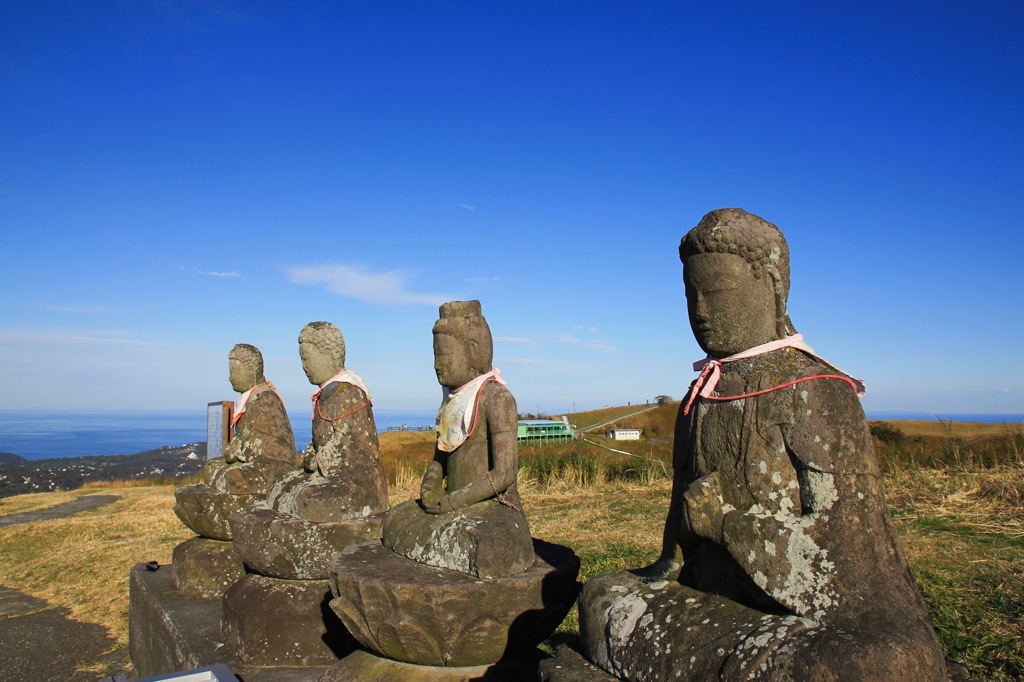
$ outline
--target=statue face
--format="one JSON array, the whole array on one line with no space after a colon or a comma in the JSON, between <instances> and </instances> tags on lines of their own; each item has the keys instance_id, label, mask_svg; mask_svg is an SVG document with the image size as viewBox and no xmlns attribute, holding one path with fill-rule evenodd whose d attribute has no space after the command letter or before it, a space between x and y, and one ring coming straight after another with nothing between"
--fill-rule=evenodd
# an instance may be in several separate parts
<instances>
[{"instance_id":1,"label":"statue face","mask_svg":"<svg viewBox=\"0 0 1024 682\"><path fill-rule=\"evenodd\" d=\"M299 351L304 371L310 383L319 386L328 380L344 367L344 362L339 363L333 355L318 345L304 340L299 345Z\"/></svg>"},{"instance_id":2,"label":"statue face","mask_svg":"<svg viewBox=\"0 0 1024 682\"><path fill-rule=\"evenodd\" d=\"M776 323L777 307L771 279L767 274L755 278L751 265L739 255L724 253L704 253L688 257L684 264L684 280L689 318L694 336L703 350L713 357L725 357L777 339Z\"/></svg>"},{"instance_id":3,"label":"statue face","mask_svg":"<svg viewBox=\"0 0 1024 682\"><path fill-rule=\"evenodd\" d=\"M252 367L238 359L229 357L229 380L232 386L233 390L240 393L252 388L256 383L255 371Z\"/></svg>"},{"instance_id":4,"label":"statue face","mask_svg":"<svg viewBox=\"0 0 1024 682\"><path fill-rule=\"evenodd\" d=\"M434 334L434 342L435 370L439 383L443 386L455 389L474 379L477 375L470 368L470 359L464 344L454 337L446 334Z\"/></svg>"}]
</instances>

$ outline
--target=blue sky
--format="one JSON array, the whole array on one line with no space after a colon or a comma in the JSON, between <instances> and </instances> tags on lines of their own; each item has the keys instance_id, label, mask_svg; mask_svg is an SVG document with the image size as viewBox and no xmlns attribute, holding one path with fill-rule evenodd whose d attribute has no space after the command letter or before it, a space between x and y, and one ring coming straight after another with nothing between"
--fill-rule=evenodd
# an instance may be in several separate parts
<instances>
[{"instance_id":1,"label":"blue sky","mask_svg":"<svg viewBox=\"0 0 1024 682\"><path fill-rule=\"evenodd\" d=\"M344 330L350 367L366 377L378 409L430 410L441 395L432 368L430 332L440 301L480 298L495 337L495 359L524 411L581 409L684 393L701 354L688 329L676 247L682 235L714 207L742 207L779 225L790 241L793 275L790 309L795 325L824 357L868 382L868 410L1024 413L1022 219L1019 205L1024 177L1024 5L1014 2L552 2L496 3L41 2L0 3L0 408L200 408L208 401L232 398L225 354L239 341L257 345L290 410L307 410L310 387L300 369L296 338L305 322L328 319Z\"/></svg>"}]
</instances>

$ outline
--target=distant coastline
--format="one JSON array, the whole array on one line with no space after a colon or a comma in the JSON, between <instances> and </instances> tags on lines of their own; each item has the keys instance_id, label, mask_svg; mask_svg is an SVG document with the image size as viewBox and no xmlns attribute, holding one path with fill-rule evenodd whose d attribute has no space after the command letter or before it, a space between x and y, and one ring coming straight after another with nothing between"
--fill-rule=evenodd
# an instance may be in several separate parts
<instances>
[{"instance_id":1,"label":"distant coastline","mask_svg":"<svg viewBox=\"0 0 1024 682\"><path fill-rule=\"evenodd\" d=\"M206 441L206 414L204 410L0 410L0 452L10 452L30 460L101 455L132 454L150 449ZM1024 414L960 413L937 413L902 411L868 411L867 418L871 420L919 420L930 421L936 419L992 423L1024 421ZM435 411L410 411L375 409L375 419L379 432L386 431L388 427L433 425ZM290 415L297 446L301 451L310 438L310 422L305 413Z\"/></svg>"},{"instance_id":2,"label":"distant coastline","mask_svg":"<svg viewBox=\"0 0 1024 682\"><path fill-rule=\"evenodd\" d=\"M106 455L131 454L151 449L206 441L206 410L0 410L0 452L13 453L29 460ZM434 423L435 411L408 411L375 409L374 416L379 432L390 427L430 425ZM290 416L298 450L303 449L310 439L310 423L308 411Z\"/></svg>"}]
</instances>

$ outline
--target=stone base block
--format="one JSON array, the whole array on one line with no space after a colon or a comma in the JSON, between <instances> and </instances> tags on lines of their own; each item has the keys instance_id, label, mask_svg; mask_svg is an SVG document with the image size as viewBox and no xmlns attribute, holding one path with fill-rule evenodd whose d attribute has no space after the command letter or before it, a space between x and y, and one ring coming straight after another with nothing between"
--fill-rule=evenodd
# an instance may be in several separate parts
<instances>
[{"instance_id":1,"label":"stone base block","mask_svg":"<svg viewBox=\"0 0 1024 682\"><path fill-rule=\"evenodd\" d=\"M332 555L351 544L379 537L384 514L333 522L313 523L272 510L262 502L249 506L244 512L233 515L230 522L234 538L234 546L246 565L260 574L288 580L326 580L328 576L328 563Z\"/></svg>"},{"instance_id":2,"label":"stone base block","mask_svg":"<svg viewBox=\"0 0 1024 682\"><path fill-rule=\"evenodd\" d=\"M527 572L505 578L484 580L446 569L419 564L389 550L376 540L348 547L331 559L331 587L336 597L330 604L352 634L366 647L394 660L428 666L455 667L490 665L536 646L555 630L575 601L579 588L576 578L581 562L571 549L534 539L535 562Z\"/></svg>"},{"instance_id":3,"label":"stone base block","mask_svg":"<svg viewBox=\"0 0 1024 682\"><path fill-rule=\"evenodd\" d=\"M173 551L173 568L174 586L181 596L188 599L220 599L230 586L245 575L245 569L241 559L234 550L231 542L196 537L186 541L176 546Z\"/></svg>"},{"instance_id":4,"label":"stone base block","mask_svg":"<svg viewBox=\"0 0 1024 682\"><path fill-rule=\"evenodd\" d=\"M185 599L174 589L171 566L164 566L155 572L130 571L129 636L129 650L133 666L140 677L160 675L222 663L247 682L308 682L318 679L326 670L326 666L263 668L255 668L242 665L223 644L221 633L222 606L220 600Z\"/></svg>"},{"instance_id":5,"label":"stone base block","mask_svg":"<svg viewBox=\"0 0 1024 682\"><path fill-rule=\"evenodd\" d=\"M251 666L317 666L333 664L355 648L355 642L329 607L331 595L328 581L289 581L249 573L229 589L223 598L223 636L226 647L241 663Z\"/></svg>"},{"instance_id":6,"label":"stone base block","mask_svg":"<svg viewBox=\"0 0 1024 682\"><path fill-rule=\"evenodd\" d=\"M232 514L242 511L249 505L261 500L264 495L233 495L221 492L203 483L196 483L178 487L175 491L176 504L173 511L184 524L201 536L217 540L228 541L232 539L229 518Z\"/></svg>"},{"instance_id":7,"label":"stone base block","mask_svg":"<svg viewBox=\"0 0 1024 682\"><path fill-rule=\"evenodd\" d=\"M556 650L556 657L539 662L539 682L619 682L618 678L612 677L586 660L582 655L565 645L559 645Z\"/></svg>"},{"instance_id":8,"label":"stone base block","mask_svg":"<svg viewBox=\"0 0 1024 682\"><path fill-rule=\"evenodd\" d=\"M318 682L469 682L473 681L500 682L519 682L536 680L538 661L544 654L535 649L515 659L492 665L465 667L446 667L424 666L390 660L362 650L356 651L328 670Z\"/></svg>"}]
</instances>

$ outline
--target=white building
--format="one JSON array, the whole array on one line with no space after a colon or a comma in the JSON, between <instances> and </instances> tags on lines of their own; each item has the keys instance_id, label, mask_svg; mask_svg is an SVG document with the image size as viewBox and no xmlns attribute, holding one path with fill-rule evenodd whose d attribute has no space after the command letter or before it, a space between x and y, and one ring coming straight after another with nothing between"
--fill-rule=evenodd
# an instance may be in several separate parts
<instances>
[{"instance_id":1,"label":"white building","mask_svg":"<svg viewBox=\"0 0 1024 682\"><path fill-rule=\"evenodd\" d=\"M605 437L612 440L639 440L642 432L642 429L628 429L620 428L618 429L609 429L605 431Z\"/></svg>"}]
</instances>

